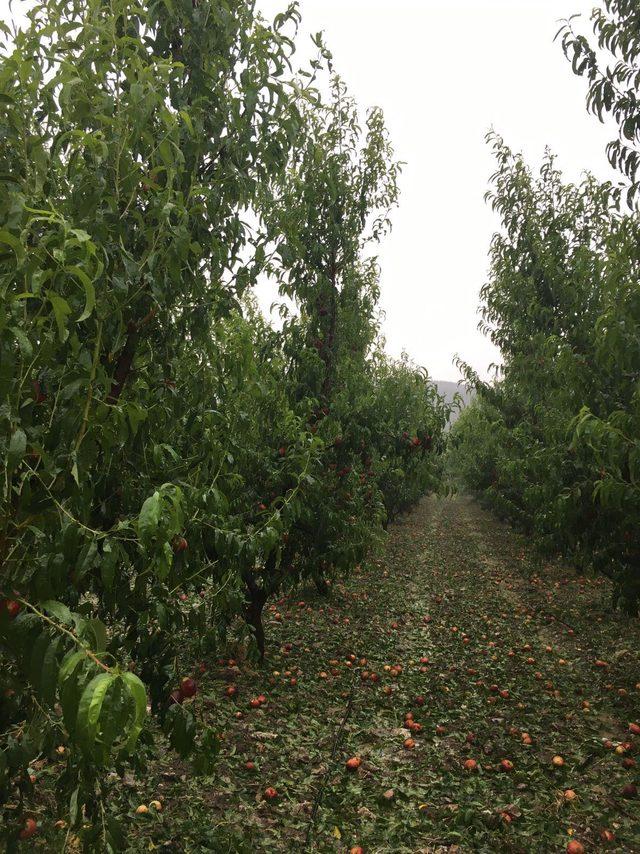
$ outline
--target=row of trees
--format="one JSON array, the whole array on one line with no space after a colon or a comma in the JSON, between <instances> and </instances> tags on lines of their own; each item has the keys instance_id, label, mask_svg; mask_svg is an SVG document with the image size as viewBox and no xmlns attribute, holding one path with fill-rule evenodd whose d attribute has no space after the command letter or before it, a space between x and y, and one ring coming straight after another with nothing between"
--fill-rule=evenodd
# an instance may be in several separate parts
<instances>
[{"instance_id":1,"label":"row of trees","mask_svg":"<svg viewBox=\"0 0 640 854\"><path fill-rule=\"evenodd\" d=\"M490 280L482 292L484 329L502 353L502 371L498 382L485 385L467 368L467 378L478 393L476 401L459 419L452 441L452 461L467 485L483 495L502 515L518 523L544 547L565 554L581 569L592 567L613 578L615 603L636 614L640 597L640 346L640 222L636 211L640 149L640 12L636 2L610 0L592 14L596 46L569 21L561 31L563 47L576 73L589 77L589 107L603 121L608 115L618 121L620 134L608 148L610 163L623 172L627 180L618 185L601 184L588 175L578 186L565 183L549 154L537 176L497 137L491 136L498 165L489 197L503 224L492 243Z\"/></svg>"},{"instance_id":2,"label":"row of trees","mask_svg":"<svg viewBox=\"0 0 640 854\"><path fill-rule=\"evenodd\" d=\"M10 845L34 829L21 823L30 798L29 763L64 744L67 765L58 792L87 845L115 851L122 843L120 829L109 809L109 769L139 763L149 701L175 748L186 756L196 746L198 769L206 770L215 751L215 732L197 730L181 698L197 689L190 682L172 697L178 653L187 633L212 653L236 617L244 616L263 655L262 608L270 595L307 579L323 590L334 576L344 576L381 540L385 524L438 483L442 435L448 412L426 375L406 361L392 362L382 352L377 319L378 267L369 247L385 234L397 195L398 171L379 110L369 112L364 126L319 37L316 58L305 73L291 72L299 14L295 3L269 26L256 14L252 0L134 3L130 0L42 0L31 7L28 26L13 34L2 24L6 44L0 54L0 277L0 446L2 452L0 658L0 793ZM265 275L274 279L287 303L277 330L257 311L251 288Z\"/></svg>"}]
</instances>

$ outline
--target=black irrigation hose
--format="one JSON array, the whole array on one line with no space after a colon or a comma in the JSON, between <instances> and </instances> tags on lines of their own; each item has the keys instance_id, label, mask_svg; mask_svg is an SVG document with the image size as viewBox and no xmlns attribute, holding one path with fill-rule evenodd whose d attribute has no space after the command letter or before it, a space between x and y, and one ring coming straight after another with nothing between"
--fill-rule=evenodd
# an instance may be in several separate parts
<instances>
[{"instance_id":1,"label":"black irrigation hose","mask_svg":"<svg viewBox=\"0 0 640 854\"><path fill-rule=\"evenodd\" d=\"M342 734L353 709L356 687L359 681L357 677L359 671L355 671L353 677L352 683L343 718L335 733L331 755L325 772L322 777L320 785L314 801L310 819L305 839L305 849L309 844L310 838L314 828L317 814L321 804L328 777L340 743Z\"/></svg>"}]
</instances>

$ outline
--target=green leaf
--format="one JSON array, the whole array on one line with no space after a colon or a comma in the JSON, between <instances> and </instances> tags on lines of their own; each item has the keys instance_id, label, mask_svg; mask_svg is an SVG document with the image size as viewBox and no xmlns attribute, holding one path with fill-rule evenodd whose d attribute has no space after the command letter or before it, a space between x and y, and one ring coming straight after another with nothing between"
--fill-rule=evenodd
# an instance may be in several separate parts
<instances>
[{"instance_id":1,"label":"green leaf","mask_svg":"<svg viewBox=\"0 0 640 854\"><path fill-rule=\"evenodd\" d=\"M165 727L167 731L171 745L183 758L189 755L193 749L195 737L195 723L194 718L190 711L179 705L174 705L170 709L165 722Z\"/></svg>"},{"instance_id":2,"label":"green leaf","mask_svg":"<svg viewBox=\"0 0 640 854\"><path fill-rule=\"evenodd\" d=\"M74 625L74 620L73 615L68 607L62 603L54 600L48 600L41 603L40 607L47 613L54 617L62 623L69 625Z\"/></svg>"},{"instance_id":3,"label":"green leaf","mask_svg":"<svg viewBox=\"0 0 640 854\"><path fill-rule=\"evenodd\" d=\"M184 110L180 110L179 114L183 120L191 136L194 137L195 135L194 129L190 115Z\"/></svg>"},{"instance_id":4,"label":"green leaf","mask_svg":"<svg viewBox=\"0 0 640 854\"><path fill-rule=\"evenodd\" d=\"M78 801L80 792L80 788L79 786L75 788L70 797L69 808L69 820L71 827L75 827L80 813L79 812Z\"/></svg>"},{"instance_id":5,"label":"green leaf","mask_svg":"<svg viewBox=\"0 0 640 854\"><path fill-rule=\"evenodd\" d=\"M158 150L162 159L167 167L171 167L174 162L173 148L169 139L165 138L159 143Z\"/></svg>"},{"instance_id":6,"label":"green leaf","mask_svg":"<svg viewBox=\"0 0 640 854\"><path fill-rule=\"evenodd\" d=\"M59 670L58 677L58 683L59 687L62 687L65 681L72 676L73 673L80 662L86 660L86 655L84 651L79 650L74 652L69 652L64 658Z\"/></svg>"},{"instance_id":7,"label":"green leaf","mask_svg":"<svg viewBox=\"0 0 640 854\"><path fill-rule=\"evenodd\" d=\"M87 621L87 629L93 634L94 642L92 645L93 651L97 653L104 652L107 646L107 633L105 625L98 619L91 619Z\"/></svg>"},{"instance_id":8,"label":"green leaf","mask_svg":"<svg viewBox=\"0 0 640 854\"><path fill-rule=\"evenodd\" d=\"M66 300L51 290L47 290L46 295L52 306L60 340L63 344L67 339L69 334L67 328L67 319L71 313L71 309Z\"/></svg>"},{"instance_id":9,"label":"green leaf","mask_svg":"<svg viewBox=\"0 0 640 854\"><path fill-rule=\"evenodd\" d=\"M81 282L84 288L86 301L84 309L81 315L77 319L77 323L85 320L92 314L96 301L95 289L92 281L83 269L77 266L67 267L67 272L77 277Z\"/></svg>"},{"instance_id":10,"label":"green leaf","mask_svg":"<svg viewBox=\"0 0 640 854\"><path fill-rule=\"evenodd\" d=\"M62 640L61 636L57 636L48 647L43 660L40 681L40 692L43 702L47 705L51 707L55 701L58 672L58 651Z\"/></svg>"},{"instance_id":11,"label":"green leaf","mask_svg":"<svg viewBox=\"0 0 640 854\"><path fill-rule=\"evenodd\" d=\"M146 691L144 685L136 675L130 672L125 672L122 677L126 686L134 701L134 720L132 725L129 730L127 741L127 750L131 751L135 745L143 726L147 712L147 700Z\"/></svg>"},{"instance_id":12,"label":"green leaf","mask_svg":"<svg viewBox=\"0 0 640 854\"><path fill-rule=\"evenodd\" d=\"M52 641L48 629L45 629L36 639L31 651L29 666L29 676L32 684L39 694L41 686L42 665L46 652Z\"/></svg>"},{"instance_id":13,"label":"green leaf","mask_svg":"<svg viewBox=\"0 0 640 854\"><path fill-rule=\"evenodd\" d=\"M161 502L160 492L156 491L153 495L147 498L143 504L138 519L138 531L140 538L143 542L147 542L151 540L156 532L160 516Z\"/></svg>"},{"instance_id":14,"label":"green leaf","mask_svg":"<svg viewBox=\"0 0 640 854\"><path fill-rule=\"evenodd\" d=\"M58 674L59 697L62 708L65 725L70 735L74 737L78 711L78 706L81 693L81 686L84 680L80 678L85 675L85 665L87 661L87 657L84 651L77 651L67 655L63 661Z\"/></svg>"},{"instance_id":15,"label":"green leaf","mask_svg":"<svg viewBox=\"0 0 640 854\"><path fill-rule=\"evenodd\" d=\"M99 673L92 679L83 691L78 708L78 713L76 725L76 732L81 745L86 754L92 755L99 727L100 716L106 693L117 677L110 673Z\"/></svg>"},{"instance_id":16,"label":"green leaf","mask_svg":"<svg viewBox=\"0 0 640 854\"><path fill-rule=\"evenodd\" d=\"M29 339L22 329L18 327L11 327L10 330L17 342L22 356L26 359L30 359L33 355L33 348Z\"/></svg>"},{"instance_id":17,"label":"green leaf","mask_svg":"<svg viewBox=\"0 0 640 854\"><path fill-rule=\"evenodd\" d=\"M18 427L14 432L11 437L9 445L7 461L7 466L10 473L14 470L23 458L25 453L27 444L26 435L22 428Z\"/></svg>"},{"instance_id":18,"label":"green leaf","mask_svg":"<svg viewBox=\"0 0 640 854\"><path fill-rule=\"evenodd\" d=\"M24 257L24 250L22 245L16 237L6 230L0 230L0 243L7 245L13 250L19 261Z\"/></svg>"}]
</instances>

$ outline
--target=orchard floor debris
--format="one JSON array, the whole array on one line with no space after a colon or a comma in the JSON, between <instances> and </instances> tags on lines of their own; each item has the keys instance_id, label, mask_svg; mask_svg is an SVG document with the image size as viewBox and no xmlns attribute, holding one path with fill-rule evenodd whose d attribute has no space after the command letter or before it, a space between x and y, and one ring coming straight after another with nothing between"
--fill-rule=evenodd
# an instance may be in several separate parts
<instances>
[{"instance_id":1,"label":"orchard floor debris","mask_svg":"<svg viewBox=\"0 0 640 854\"><path fill-rule=\"evenodd\" d=\"M323 598L306 591L273 604L267 614L268 655L263 669L243 659L208 664L195 700L197 714L219 728L220 751L214 775L200 779L168 752L144 780L131 779L121 792L123 810L132 815L131 851L347 851L358 845L366 852L561 852L575 839L587 850L640 851L640 805L632 787L640 782L636 762L640 739L628 725L640 722L639 622L611 611L609 583L601 577L581 577L565 567L543 563L528 551L526 540L490 516L468 497L426 498L415 511L391 527L384 555ZM163 809L135 816L136 806L159 798Z\"/></svg>"}]
</instances>

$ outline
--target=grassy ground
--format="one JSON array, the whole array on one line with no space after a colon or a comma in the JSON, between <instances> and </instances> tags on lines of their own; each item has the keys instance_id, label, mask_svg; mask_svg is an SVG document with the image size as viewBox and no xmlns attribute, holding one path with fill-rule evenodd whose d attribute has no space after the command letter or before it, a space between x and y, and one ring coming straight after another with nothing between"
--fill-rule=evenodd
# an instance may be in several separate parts
<instances>
[{"instance_id":1,"label":"grassy ground","mask_svg":"<svg viewBox=\"0 0 640 854\"><path fill-rule=\"evenodd\" d=\"M640 722L639 623L610 613L608 583L602 579L580 579L556 566L542 566L527 554L524 541L466 498L428 500L390 531L385 557L334 589L329 601L305 595L276 604L267 615L268 658L263 670L246 662L211 666L200 682L197 712L217 727L223 743L214 775L198 779L171 754L151 767L146 780L127 779L121 795L123 809L132 815L131 851L195 852L346 851L358 844L367 852L562 852L570 840L579 840L587 850L640 851L640 803L622 790L640 781L633 757L640 743L628 730L630 721ZM135 816L135 807L160 798L163 811ZM350 772L344 763L352 756L362 761ZM267 700L254 710L249 702L262 694ZM239 689L235 698L225 696L229 684ZM272 800L264 796L269 786L278 792ZM413 713L413 731L407 727L406 713ZM475 770L465 769L467 759L477 762ZM616 838L603 841L603 830Z\"/></svg>"}]
</instances>

